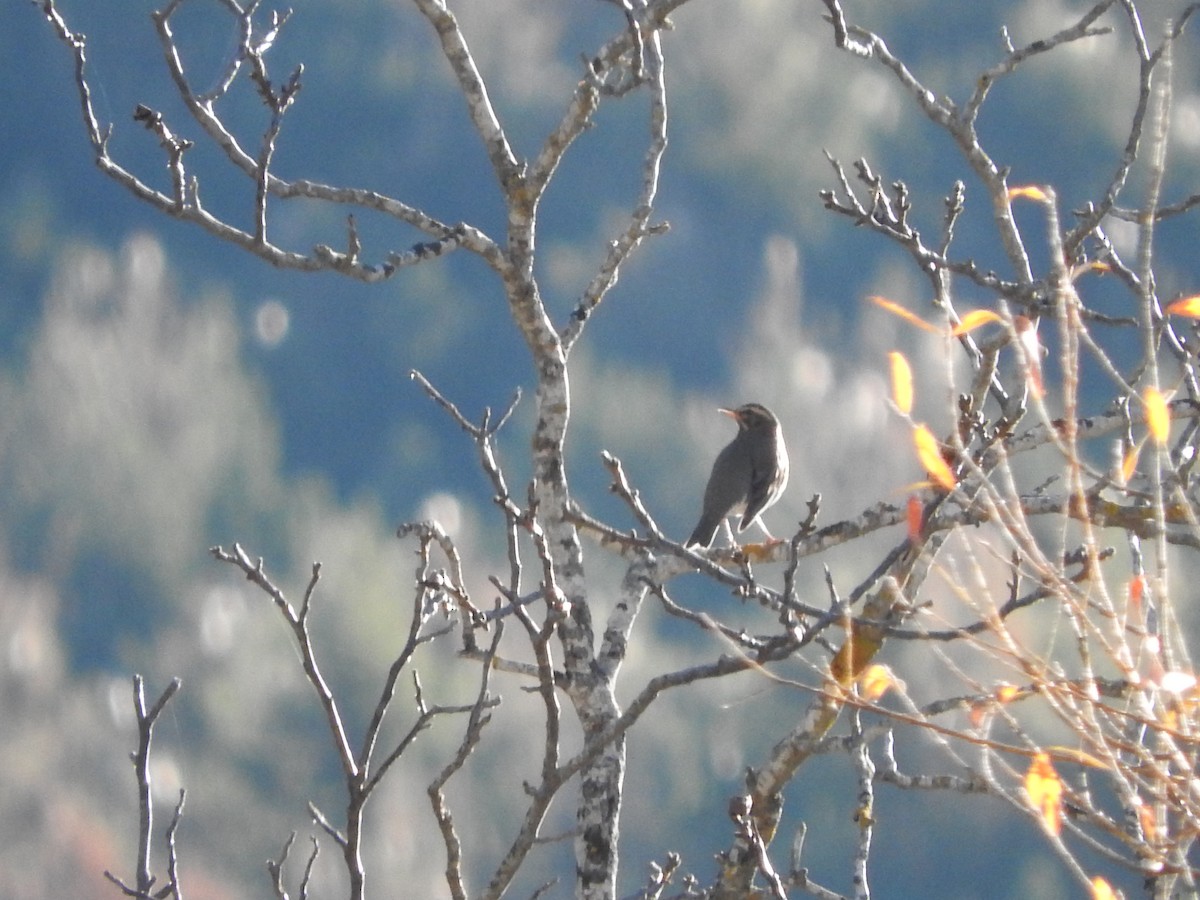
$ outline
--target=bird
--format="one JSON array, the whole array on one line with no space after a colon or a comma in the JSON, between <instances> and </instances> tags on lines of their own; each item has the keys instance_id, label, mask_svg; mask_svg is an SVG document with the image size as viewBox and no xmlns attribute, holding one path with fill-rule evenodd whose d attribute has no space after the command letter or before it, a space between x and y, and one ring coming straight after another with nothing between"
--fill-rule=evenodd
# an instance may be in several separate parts
<instances>
[{"instance_id":1,"label":"bird","mask_svg":"<svg viewBox=\"0 0 1200 900\"><path fill-rule=\"evenodd\" d=\"M739 534L753 522L757 522L769 539L775 540L761 520L760 514L777 502L785 490L789 474L789 461L778 418L768 409L759 403L748 403L734 409L720 408L720 412L733 418L738 423L738 433L716 458L704 494L700 519L684 546L700 545L706 548L710 546L722 521L741 512Z\"/></svg>"}]
</instances>

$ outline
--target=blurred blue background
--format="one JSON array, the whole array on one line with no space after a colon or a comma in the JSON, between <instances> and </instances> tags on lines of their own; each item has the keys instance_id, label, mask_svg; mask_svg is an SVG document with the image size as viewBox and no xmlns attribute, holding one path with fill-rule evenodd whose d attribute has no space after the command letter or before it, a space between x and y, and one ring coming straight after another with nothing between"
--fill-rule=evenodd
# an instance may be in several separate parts
<instances>
[{"instance_id":1,"label":"blurred blue background","mask_svg":"<svg viewBox=\"0 0 1200 900\"><path fill-rule=\"evenodd\" d=\"M191 792L181 837L189 897L265 896L262 861L307 821L310 797L337 818L336 763L280 622L265 600L208 557L206 548L239 540L297 597L314 559L323 560L324 657L357 734L407 625L412 556L391 537L398 522L436 514L465 549L479 603L490 605L486 574L505 571L489 490L468 440L408 379L416 367L472 418L532 386L530 367L495 278L462 251L375 285L279 270L146 207L96 171L81 122L69 55L33 4L10 4L0 36L0 209L0 668L0 810L0 893L16 898L112 896L98 873L133 859L128 675L139 670L157 690L174 674L186 681L162 734L159 780L167 810L176 784ZM909 185L920 230L934 244L953 181L968 183L956 252L1009 277L982 192L951 144L876 65L835 52L819 2L721 2L685 6L666 35L671 129L656 218L673 226L637 251L573 356L572 480L588 510L627 527L598 459L601 448L619 455L668 534L690 529L709 461L730 434L713 407L761 399L781 413L793 451L793 487L771 518L784 531L818 490L827 524L921 477L887 408L884 352L900 346L919 365L921 416L946 419L939 345L862 302L882 293L929 317L929 289L898 249L822 209L817 191L837 185L823 150ZM300 4L269 57L276 80L303 61L304 89L285 122L273 168L280 176L371 188L503 239L504 215L482 151L426 22L405 2ZM728 843L725 803L807 695L745 679L671 696L631 739L623 890L640 884L648 861L680 849L687 869L711 877L711 854ZM1125 28L1035 59L996 86L979 124L984 144L1014 183L1053 183L1064 215L1104 188L1117 162L1135 97L1136 69ZM1030 824L997 800L892 797L873 861L879 897L931 896L983 897L1058 897L1071 890ZM86 34L96 115L113 126L111 155L151 185L167 185L161 150L131 114L143 102L198 145L188 156L206 206L248 227L253 187L205 144L166 77L147 1L61 2L68 24ZM581 63L622 21L616 6L581 0L468 0L455 6L514 146L530 156L562 113ZM635 199L646 135L645 96L608 101L563 165L540 213L540 281L548 306L561 322L573 306ZM934 91L962 102L980 71L1002 59L1001 25L1019 45L1068 25L1087 4L915 2L850 6ZM405 878L405 896L440 896L441 855L422 789L462 725L447 723L432 733L375 807L370 861L380 885ZM503 852L531 752L520 723L540 713L513 681L500 685L512 714L455 789L478 880ZM800 776L791 802L811 828L806 861L816 879L848 891L853 776L839 756ZM1194 42L1184 41L1177 59L1168 200L1196 191L1200 117ZM173 22L195 85L207 89L233 45L235 29L219 3L190 3ZM627 684L715 651L707 639L648 609ZM272 239L290 249L345 245L344 210L276 201L269 214ZM1159 231L1160 293L1194 290L1195 225L1189 218ZM464 702L476 677L446 649L419 660L437 702ZM766 631L771 619L687 578L675 585L676 598ZM387 220L359 213L365 257L377 260L422 238ZM228 123L248 148L257 148L266 113L244 90L229 99ZM524 484L529 398L500 442L512 485ZM569 841L530 862L529 889L555 874L570 880ZM869 547L823 559L850 588L873 564ZM600 612L615 594L617 569L590 550L597 577ZM1036 264L1045 267L1038 212L1018 213ZM937 770L950 764L918 739L904 762ZM1122 313L1123 294L1099 282L1091 302ZM967 809L979 850L945 854L962 840ZM992 299L960 282L964 308ZM1155 3L1148 33L1177 5ZM1133 234L1114 225L1113 238L1130 253ZM819 562L804 580L822 598ZM321 871L336 880L331 847Z\"/></svg>"}]
</instances>

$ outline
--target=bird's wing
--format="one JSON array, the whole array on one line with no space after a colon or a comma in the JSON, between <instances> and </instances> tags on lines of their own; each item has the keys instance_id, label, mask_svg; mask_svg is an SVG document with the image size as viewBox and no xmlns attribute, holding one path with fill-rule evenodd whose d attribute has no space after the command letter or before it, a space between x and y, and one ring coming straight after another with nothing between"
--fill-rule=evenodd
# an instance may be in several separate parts
<instances>
[{"instance_id":1,"label":"bird's wing","mask_svg":"<svg viewBox=\"0 0 1200 900\"><path fill-rule=\"evenodd\" d=\"M727 516L746 499L748 490L747 479L743 457L744 450L736 439L719 452L706 487L704 498L704 509L713 513L718 522Z\"/></svg>"},{"instance_id":2,"label":"bird's wing","mask_svg":"<svg viewBox=\"0 0 1200 900\"><path fill-rule=\"evenodd\" d=\"M771 499L773 486L777 476L777 449L774 440L756 445L752 458L752 466L749 489L747 494L745 510L739 526L739 531L745 530L765 508Z\"/></svg>"},{"instance_id":3,"label":"bird's wing","mask_svg":"<svg viewBox=\"0 0 1200 900\"><path fill-rule=\"evenodd\" d=\"M736 511L745 499L748 488L748 473L745 469L741 448L736 439L718 453L705 490L701 518L688 543L699 542L708 546L722 520Z\"/></svg>"}]
</instances>

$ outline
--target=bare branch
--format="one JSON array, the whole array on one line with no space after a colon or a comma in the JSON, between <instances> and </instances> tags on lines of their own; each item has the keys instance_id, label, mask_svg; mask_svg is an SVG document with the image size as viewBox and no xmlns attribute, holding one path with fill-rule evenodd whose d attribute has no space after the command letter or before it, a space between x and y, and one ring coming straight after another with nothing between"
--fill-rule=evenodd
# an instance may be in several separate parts
<instances>
[{"instance_id":1,"label":"bare branch","mask_svg":"<svg viewBox=\"0 0 1200 900\"><path fill-rule=\"evenodd\" d=\"M490 696L491 658L495 656L503 630L503 623L497 623L488 654L481 667L481 684L474 704L468 709L469 717L466 732L454 756L426 789L447 850L446 880L452 896L458 900L465 900L467 895L462 871L461 844L454 827L453 818L447 806L443 789L451 777L459 771L481 739L483 729L490 721L491 716L483 711L499 706L499 698Z\"/></svg>"},{"instance_id":2,"label":"bare branch","mask_svg":"<svg viewBox=\"0 0 1200 900\"><path fill-rule=\"evenodd\" d=\"M343 772L348 779L355 779L359 776L360 768L348 740L337 703L319 668L308 627L308 616L311 600L320 577L320 563L314 563L301 610L298 614L280 590L264 573L262 558L253 563L240 545L235 543L230 553L218 546L211 548L210 553L218 560L234 566L242 571L248 579L269 596L280 611L291 629L301 655L305 674L313 687L324 712Z\"/></svg>"},{"instance_id":3,"label":"bare branch","mask_svg":"<svg viewBox=\"0 0 1200 900\"><path fill-rule=\"evenodd\" d=\"M150 860L153 825L153 797L150 769L150 757L154 726L165 707L181 687L181 680L175 677L151 707L147 708L143 680L139 674L133 677L134 708L138 726L138 748L131 756L138 788L139 820L135 886L129 886L107 870L104 874L110 881L120 887L126 895L151 900L150 891L157 879L152 873ZM182 812L184 796L182 791L173 818L166 831L168 849L167 868L167 884L153 897L181 896L178 882L175 834Z\"/></svg>"},{"instance_id":4,"label":"bare branch","mask_svg":"<svg viewBox=\"0 0 1200 900\"><path fill-rule=\"evenodd\" d=\"M523 167L517 160L493 108L485 85L471 55L456 19L443 0L414 0L415 5L435 29L444 54L459 84L475 128L484 144L499 184L507 191L515 190L524 177Z\"/></svg>"}]
</instances>

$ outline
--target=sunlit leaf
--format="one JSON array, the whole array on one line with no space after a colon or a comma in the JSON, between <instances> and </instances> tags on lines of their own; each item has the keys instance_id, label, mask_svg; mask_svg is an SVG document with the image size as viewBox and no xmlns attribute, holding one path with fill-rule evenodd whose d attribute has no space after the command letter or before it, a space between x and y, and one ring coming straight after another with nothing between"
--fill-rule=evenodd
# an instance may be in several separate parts
<instances>
[{"instance_id":1,"label":"sunlit leaf","mask_svg":"<svg viewBox=\"0 0 1200 900\"><path fill-rule=\"evenodd\" d=\"M1111 271L1111 266L1107 263L1097 260L1090 260L1084 264L1072 268L1071 273L1072 280L1082 275L1091 272L1095 272L1103 274Z\"/></svg>"},{"instance_id":2,"label":"sunlit leaf","mask_svg":"<svg viewBox=\"0 0 1200 900\"><path fill-rule=\"evenodd\" d=\"M859 675L858 682L861 695L868 701L874 702L884 695L889 689L900 685L889 668L880 664L874 664L869 666Z\"/></svg>"},{"instance_id":3,"label":"sunlit leaf","mask_svg":"<svg viewBox=\"0 0 1200 900\"><path fill-rule=\"evenodd\" d=\"M1198 294L1176 300L1169 304L1164 311L1169 314L1186 316L1196 318L1200 318L1200 294Z\"/></svg>"},{"instance_id":4,"label":"sunlit leaf","mask_svg":"<svg viewBox=\"0 0 1200 900\"><path fill-rule=\"evenodd\" d=\"M1152 842L1157 839L1159 831L1155 811L1151 805L1139 800L1136 806L1138 820L1144 836Z\"/></svg>"},{"instance_id":5,"label":"sunlit leaf","mask_svg":"<svg viewBox=\"0 0 1200 900\"><path fill-rule=\"evenodd\" d=\"M865 804L857 808L853 815L853 821L862 829L866 829L875 825L876 821L873 817L871 805Z\"/></svg>"},{"instance_id":6,"label":"sunlit leaf","mask_svg":"<svg viewBox=\"0 0 1200 900\"><path fill-rule=\"evenodd\" d=\"M1031 802L1040 814L1047 831L1056 835L1061 831L1061 804L1062 784L1046 755L1039 753L1026 774L1025 783L1026 790Z\"/></svg>"},{"instance_id":7,"label":"sunlit leaf","mask_svg":"<svg viewBox=\"0 0 1200 900\"><path fill-rule=\"evenodd\" d=\"M969 312L961 318L959 323L951 331L952 336L957 337L967 333L985 324L1000 322L1004 321L1000 315L990 310L978 309Z\"/></svg>"},{"instance_id":8,"label":"sunlit leaf","mask_svg":"<svg viewBox=\"0 0 1200 900\"><path fill-rule=\"evenodd\" d=\"M994 694L998 702L1002 703L1007 703L1014 699L1019 693L1019 688L1010 684L1001 684L996 687Z\"/></svg>"},{"instance_id":9,"label":"sunlit leaf","mask_svg":"<svg viewBox=\"0 0 1200 900\"><path fill-rule=\"evenodd\" d=\"M1034 185L1027 185L1008 189L1008 199L1011 200L1019 198L1024 198L1046 203L1051 202L1051 196L1045 189Z\"/></svg>"},{"instance_id":10,"label":"sunlit leaf","mask_svg":"<svg viewBox=\"0 0 1200 900\"><path fill-rule=\"evenodd\" d=\"M1121 484L1126 485L1132 478L1135 472L1143 444L1143 442L1139 442L1127 450L1123 456L1121 468Z\"/></svg>"},{"instance_id":11,"label":"sunlit leaf","mask_svg":"<svg viewBox=\"0 0 1200 900\"><path fill-rule=\"evenodd\" d=\"M914 441L919 459L933 480L946 491L952 491L956 486L956 479L950 467L942 456L940 445L934 436L925 425L919 425L914 427Z\"/></svg>"},{"instance_id":12,"label":"sunlit leaf","mask_svg":"<svg viewBox=\"0 0 1200 900\"><path fill-rule=\"evenodd\" d=\"M1062 784L1046 752L1039 752L1035 756L1025 776L1025 789L1031 803L1040 814L1046 828L1051 834L1058 835L1061 828L1061 806Z\"/></svg>"},{"instance_id":13,"label":"sunlit leaf","mask_svg":"<svg viewBox=\"0 0 1200 900\"><path fill-rule=\"evenodd\" d=\"M879 307L898 316L908 322L927 331L937 333L938 329L897 303L881 296L872 296L868 298Z\"/></svg>"},{"instance_id":14,"label":"sunlit leaf","mask_svg":"<svg viewBox=\"0 0 1200 900\"><path fill-rule=\"evenodd\" d=\"M920 539L922 532L924 509L923 503L916 495L910 495L907 501L906 512L907 535L910 541L916 542Z\"/></svg>"},{"instance_id":15,"label":"sunlit leaf","mask_svg":"<svg viewBox=\"0 0 1200 900\"><path fill-rule=\"evenodd\" d=\"M986 703L975 703L970 706L968 712L968 719L972 727L979 729L981 727L987 715L992 709L991 705Z\"/></svg>"},{"instance_id":16,"label":"sunlit leaf","mask_svg":"<svg viewBox=\"0 0 1200 900\"><path fill-rule=\"evenodd\" d=\"M1093 900L1116 900L1117 896L1106 880L1100 876L1095 876L1092 881L1092 896Z\"/></svg>"},{"instance_id":17,"label":"sunlit leaf","mask_svg":"<svg viewBox=\"0 0 1200 900\"><path fill-rule=\"evenodd\" d=\"M852 622L847 622L847 635L844 643L830 662L830 673L837 685L843 688L849 688L864 671L872 658L880 649L881 639L877 632L867 629L853 627Z\"/></svg>"},{"instance_id":18,"label":"sunlit leaf","mask_svg":"<svg viewBox=\"0 0 1200 900\"><path fill-rule=\"evenodd\" d=\"M893 401L902 413L907 416L911 414L914 397L913 374L910 366L903 354L893 351L888 354L891 366L892 389Z\"/></svg>"},{"instance_id":19,"label":"sunlit leaf","mask_svg":"<svg viewBox=\"0 0 1200 900\"><path fill-rule=\"evenodd\" d=\"M1144 593L1145 585L1143 576L1137 575L1130 580L1128 591L1130 605L1136 609L1140 609Z\"/></svg>"},{"instance_id":20,"label":"sunlit leaf","mask_svg":"<svg viewBox=\"0 0 1200 900\"><path fill-rule=\"evenodd\" d=\"M1160 391L1152 387L1148 387L1143 393L1142 399L1146 409L1146 416L1147 424L1151 437L1160 445L1165 444L1169 437L1170 423L1170 416L1166 399Z\"/></svg>"},{"instance_id":21,"label":"sunlit leaf","mask_svg":"<svg viewBox=\"0 0 1200 900\"><path fill-rule=\"evenodd\" d=\"M1168 693L1179 695L1191 690L1196 686L1197 682L1196 676L1188 672L1177 670L1164 672L1159 681L1159 688Z\"/></svg>"},{"instance_id":22,"label":"sunlit leaf","mask_svg":"<svg viewBox=\"0 0 1200 900\"><path fill-rule=\"evenodd\" d=\"M994 688L992 696L994 701L984 701L973 703L968 710L968 718L973 727L978 728L985 722L986 718L995 708L995 703L1005 704L1016 698L1020 694L1020 689L1013 685L1006 683L1000 683Z\"/></svg>"}]
</instances>

